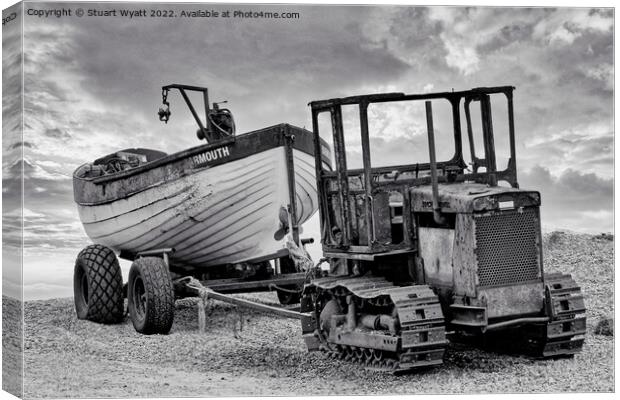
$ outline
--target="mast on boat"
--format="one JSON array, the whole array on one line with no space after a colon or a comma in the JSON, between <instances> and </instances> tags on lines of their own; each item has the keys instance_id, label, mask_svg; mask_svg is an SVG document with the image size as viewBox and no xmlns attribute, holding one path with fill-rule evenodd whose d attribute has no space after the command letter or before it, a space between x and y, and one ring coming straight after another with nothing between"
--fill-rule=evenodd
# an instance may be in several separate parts
<instances>
[{"instance_id":1,"label":"mast on boat","mask_svg":"<svg viewBox=\"0 0 620 400\"><path fill-rule=\"evenodd\" d=\"M176 84L172 84L162 87L162 102L164 107L160 107L158 114L160 121L167 123L171 114L170 105L167 99L169 91L173 89L179 90L198 126L197 136L200 140L204 139L210 143L224 139L235 135L235 122L232 114L229 109L219 107L219 104L227 103L227 101L217 103L213 102L213 108L209 108L208 88L188 85ZM205 113L205 124L200 118L187 93L189 91L202 93L203 97Z\"/></svg>"}]
</instances>

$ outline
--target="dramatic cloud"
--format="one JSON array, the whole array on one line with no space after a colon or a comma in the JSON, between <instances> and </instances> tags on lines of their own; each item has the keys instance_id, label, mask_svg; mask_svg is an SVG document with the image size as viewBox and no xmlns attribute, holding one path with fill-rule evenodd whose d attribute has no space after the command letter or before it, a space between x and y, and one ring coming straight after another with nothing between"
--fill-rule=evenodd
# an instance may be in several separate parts
<instances>
[{"instance_id":1,"label":"dramatic cloud","mask_svg":"<svg viewBox=\"0 0 620 400\"><path fill-rule=\"evenodd\" d=\"M459 90L481 86L516 85L515 102L518 164L521 186L540 190L543 197L543 225L592 232L611 231L613 160L613 10L524 8L313 6L285 5L286 11L300 13L300 19L187 19L182 22L165 19L87 18L26 18L24 45L25 121L23 146L18 139L4 140L3 195L17 193L21 187L18 168L25 168L25 249L27 297L70 295L74 256L88 241L81 228L73 202L71 174L80 165L120 149L139 146L175 152L197 145L194 121L177 93L170 94L172 117L168 125L159 123L156 113L161 101L160 86L173 82L209 86L211 101L228 100L240 133L282 122L311 127L308 101L370 92L421 92ZM387 105L370 109L374 166L427 160L426 129L423 109ZM438 158L450 157L454 149L450 139L451 116L444 107L434 103ZM344 120L351 167L361 163L355 115L345 110ZM493 103L498 151L506 146L506 105ZM3 127L19 133L18 101L3 102ZM5 35L3 64L13 70L20 68L19 48L11 48ZM236 10L282 11L283 6L234 5ZM19 95L19 85L9 82L2 87L6 94ZM318 237L318 225L314 219L306 228L305 235ZM17 229L20 215L10 213L5 226ZM190 3L164 6L178 11L198 8ZM116 4L97 4L97 9L116 8ZM209 5L216 10L230 9L230 5ZM319 243L311 251L317 258ZM37 8L52 7L39 2Z\"/></svg>"},{"instance_id":2,"label":"dramatic cloud","mask_svg":"<svg viewBox=\"0 0 620 400\"><path fill-rule=\"evenodd\" d=\"M530 9L526 8L500 9L481 7L477 8L467 7L462 8L432 7L429 14L430 19L439 22L448 29L442 30L440 36L446 51L445 60L447 65L458 70L465 75L470 75L480 70L485 58L491 58L496 53L505 53L508 48L522 46L545 46L555 51L574 44L578 39L594 34L610 34L613 27L613 15L606 11L583 9Z\"/></svg>"},{"instance_id":3,"label":"dramatic cloud","mask_svg":"<svg viewBox=\"0 0 620 400\"><path fill-rule=\"evenodd\" d=\"M535 138L528 143L523 144L522 160L528 164L532 164L545 160L548 169L556 171L564 171L568 169L574 169L587 172L595 171L597 175L607 178L613 177L613 130L604 123L587 123L587 124L558 132L551 133L546 136Z\"/></svg>"},{"instance_id":4,"label":"dramatic cloud","mask_svg":"<svg viewBox=\"0 0 620 400\"><path fill-rule=\"evenodd\" d=\"M522 188L539 190L542 195L542 219L548 229L566 229L583 232L590 232L594 231L605 232L613 232L613 179L603 179L592 173L581 173L572 169L567 169L558 177L554 177L546 168L538 166L529 171L520 175L520 184Z\"/></svg>"},{"instance_id":5,"label":"dramatic cloud","mask_svg":"<svg viewBox=\"0 0 620 400\"><path fill-rule=\"evenodd\" d=\"M22 117L21 108L22 102L21 81L22 69L21 42L20 38L22 26L17 18L13 23L3 26L2 39L2 71L2 125L3 185L7 171L22 158L22 125ZM21 207L22 193L20 181L18 180L19 185L14 187L10 190L3 186L2 196L3 222L2 233L3 237L2 262L3 294L18 299L22 299L21 248L20 234L21 230L21 221L11 221L6 215L12 213L20 212ZM11 11L7 10L3 13L3 17L19 7L14 7Z\"/></svg>"}]
</instances>

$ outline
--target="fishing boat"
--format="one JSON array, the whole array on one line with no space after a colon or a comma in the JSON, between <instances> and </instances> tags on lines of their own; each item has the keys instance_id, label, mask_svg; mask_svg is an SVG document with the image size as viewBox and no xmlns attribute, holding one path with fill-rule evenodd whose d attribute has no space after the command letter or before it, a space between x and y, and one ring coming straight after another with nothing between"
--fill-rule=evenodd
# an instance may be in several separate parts
<instances>
[{"instance_id":1,"label":"fishing boat","mask_svg":"<svg viewBox=\"0 0 620 400\"><path fill-rule=\"evenodd\" d=\"M169 263L177 268L205 268L247 262L257 262L286 256L288 235L298 238L299 227L317 211L318 205L315 174L313 137L310 131L287 124L281 124L237 135L230 110L220 108L216 102L210 109L207 88L175 84L162 87L164 108L159 111L160 120L167 122L170 116L168 92L173 89L179 90L198 125L198 138L208 140L205 144L172 154L144 148L125 149L80 166L73 174L74 197L85 232L93 242L111 248L123 258L133 260L138 254L165 248L175 249L169 253ZM187 94L190 90L204 95L206 118L203 124ZM330 149L326 143L321 143L323 162L329 166Z\"/></svg>"}]
</instances>

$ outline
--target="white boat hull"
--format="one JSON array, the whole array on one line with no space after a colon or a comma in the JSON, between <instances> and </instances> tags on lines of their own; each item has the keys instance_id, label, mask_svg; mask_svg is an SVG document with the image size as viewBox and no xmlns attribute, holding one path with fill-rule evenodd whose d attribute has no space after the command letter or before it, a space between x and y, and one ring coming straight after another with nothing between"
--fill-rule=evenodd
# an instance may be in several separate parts
<instances>
[{"instance_id":1,"label":"white boat hull","mask_svg":"<svg viewBox=\"0 0 620 400\"><path fill-rule=\"evenodd\" d=\"M218 166L205 168L185 177L156 186L111 203L98 205L78 205L78 211L86 233L93 241L107 246L117 251L126 251L134 254L142 251L161 248L175 248L170 260L176 264L203 267L242 262L262 258L272 258L286 249L286 236L275 235L282 227L279 215L282 208L286 210L289 203L289 193L285 151L284 147L278 147ZM315 186L314 157L298 150L293 150L294 157L298 223L304 223L317 209L317 195Z\"/></svg>"},{"instance_id":2,"label":"white boat hull","mask_svg":"<svg viewBox=\"0 0 620 400\"><path fill-rule=\"evenodd\" d=\"M280 124L242 135L199 146L169 155L150 149L129 149L109 155L78 168L74 173L74 197L85 232L95 243L105 245L120 253L121 258L133 260L139 252L169 248L175 249L169 256L172 266L179 268L205 268L252 261L256 262L288 255L287 243L291 228L308 220L318 209L315 173L314 139L310 131L284 124ZM145 158L136 165L119 169L115 166L120 154ZM296 223L292 222L291 207L290 173L294 169ZM322 141L320 159L328 165L330 149Z\"/></svg>"}]
</instances>

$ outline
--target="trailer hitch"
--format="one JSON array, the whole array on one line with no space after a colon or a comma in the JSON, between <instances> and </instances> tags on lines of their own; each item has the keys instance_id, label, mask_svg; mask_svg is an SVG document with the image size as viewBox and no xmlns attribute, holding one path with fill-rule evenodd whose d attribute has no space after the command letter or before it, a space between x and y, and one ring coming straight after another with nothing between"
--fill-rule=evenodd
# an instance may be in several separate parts
<instances>
[{"instance_id":1,"label":"trailer hitch","mask_svg":"<svg viewBox=\"0 0 620 400\"><path fill-rule=\"evenodd\" d=\"M286 309L280 307L272 306L244 299L225 294L219 293L209 288L202 285L202 283L192 276L186 276L175 281L175 283L183 285L192 292L200 297L203 302L210 298L239 306L248 308L263 312L275 314L284 317L294 319L299 319L310 314L308 314Z\"/></svg>"}]
</instances>

